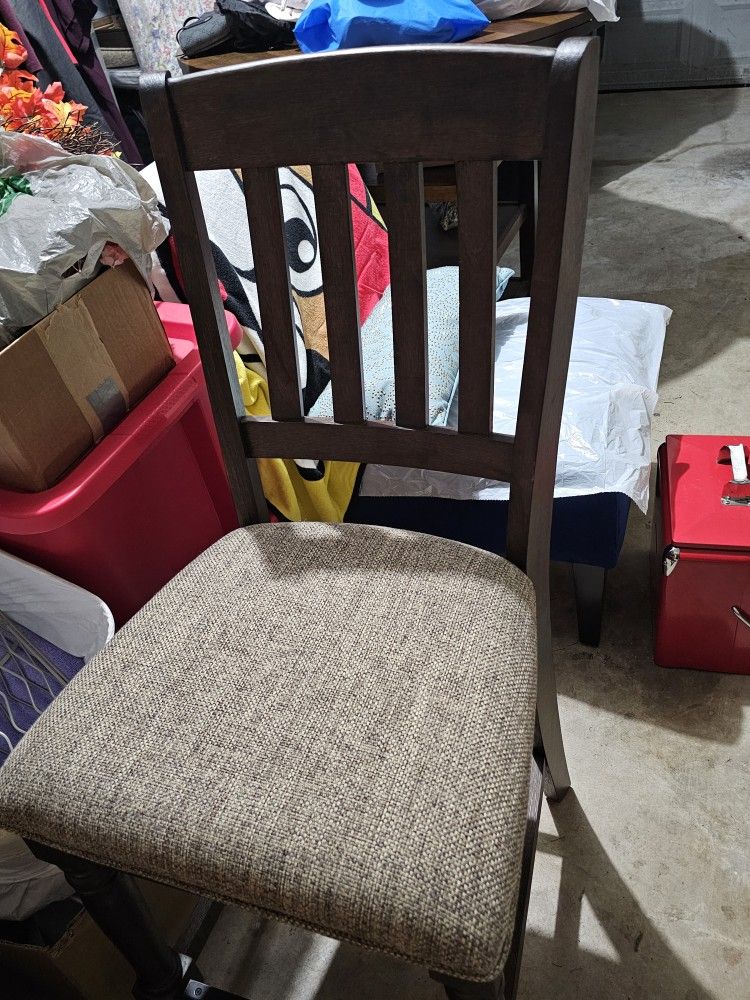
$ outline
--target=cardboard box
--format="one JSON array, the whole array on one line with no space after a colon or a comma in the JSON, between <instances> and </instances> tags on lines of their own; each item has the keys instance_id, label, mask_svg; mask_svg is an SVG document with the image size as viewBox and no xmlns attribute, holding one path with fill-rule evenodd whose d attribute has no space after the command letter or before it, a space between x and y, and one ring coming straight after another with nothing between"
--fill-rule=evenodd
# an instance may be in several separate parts
<instances>
[{"instance_id":1,"label":"cardboard box","mask_svg":"<svg viewBox=\"0 0 750 1000\"><path fill-rule=\"evenodd\" d=\"M51 487L133 407L174 365L170 348L149 291L135 267L130 261L108 270L0 352L0 486L13 490L37 492Z\"/></svg>"},{"instance_id":2,"label":"cardboard box","mask_svg":"<svg viewBox=\"0 0 750 1000\"><path fill-rule=\"evenodd\" d=\"M85 912L81 911L72 921L58 941L50 946L23 945L0 940L0 996L5 1000L132 1000L133 970ZM171 944L175 944L186 926L198 900L185 892L137 879L156 923Z\"/></svg>"}]
</instances>

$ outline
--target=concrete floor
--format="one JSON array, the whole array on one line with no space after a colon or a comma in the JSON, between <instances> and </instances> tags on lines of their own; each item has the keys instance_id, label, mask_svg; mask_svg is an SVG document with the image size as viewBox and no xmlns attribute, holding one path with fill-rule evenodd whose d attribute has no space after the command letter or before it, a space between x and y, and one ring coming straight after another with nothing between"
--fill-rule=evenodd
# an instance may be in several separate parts
<instances>
[{"instance_id":1,"label":"concrete floor","mask_svg":"<svg viewBox=\"0 0 750 1000\"><path fill-rule=\"evenodd\" d=\"M598 651L577 644L569 581L561 568L555 575L554 624L562 719L575 791L561 804L544 810L520 987L521 1000L588 997L592 1000L747 1000L750 996L750 782L750 677L661 670L652 664L648 564L650 522L634 509L621 562L609 579L604 637ZM582 293L662 302L674 308L663 364L654 443L670 432L750 433L750 90L718 89L602 96L582 287ZM422 1000L443 995L421 970L287 927L266 925L249 915L228 910L217 926L201 960L212 982L257 1000Z\"/></svg>"}]
</instances>

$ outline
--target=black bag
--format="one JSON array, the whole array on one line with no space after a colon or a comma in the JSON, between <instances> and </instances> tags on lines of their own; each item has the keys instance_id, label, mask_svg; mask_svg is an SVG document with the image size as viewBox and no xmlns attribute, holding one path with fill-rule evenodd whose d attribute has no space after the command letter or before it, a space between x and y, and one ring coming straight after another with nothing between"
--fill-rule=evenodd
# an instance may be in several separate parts
<instances>
[{"instance_id":1,"label":"black bag","mask_svg":"<svg viewBox=\"0 0 750 1000\"><path fill-rule=\"evenodd\" d=\"M232 34L234 49L238 51L264 51L275 49L292 47L295 43L293 21L278 19L268 12L266 3L261 0L216 0L216 7L226 19Z\"/></svg>"},{"instance_id":2,"label":"black bag","mask_svg":"<svg viewBox=\"0 0 750 1000\"><path fill-rule=\"evenodd\" d=\"M176 37L182 51L188 58L203 55L215 54L230 51L235 47L233 36L226 18L219 11L215 10L196 17L188 18L178 31Z\"/></svg>"}]
</instances>

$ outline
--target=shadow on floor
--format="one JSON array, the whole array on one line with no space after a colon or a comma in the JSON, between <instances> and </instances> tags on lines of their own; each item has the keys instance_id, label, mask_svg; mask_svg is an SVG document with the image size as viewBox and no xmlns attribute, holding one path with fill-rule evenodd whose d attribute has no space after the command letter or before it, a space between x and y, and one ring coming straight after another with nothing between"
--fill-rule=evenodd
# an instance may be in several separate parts
<instances>
[{"instance_id":1,"label":"shadow on floor","mask_svg":"<svg viewBox=\"0 0 750 1000\"><path fill-rule=\"evenodd\" d=\"M750 320L747 279L750 268L750 219L746 194L750 171L750 127L747 123L748 95L742 87L692 91L687 105L685 91L662 91L655 101L653 93L601 95L580 294L662 302L674 310L666 341L660 384L662 390L679 377L724 354L737 339L748 336Z\"/></svg>"},{"instance_id":2,"label":"shadow on floor","mask_svg":"<svg viewBox=\"0 0 750 1000\"><path fill-rule=\"evenodd\" d=\"M559 981L559 998L582 996L605 1000L713 1000L714 995L697 980L652 923L607 854L584 812L575 794L572 790L562 802L551 807L556 834L540 833L536 864L543 864L542 855L560 859L559 892L555 911L553 935L549 938L529 930L526 937L519 1000L534 1000L550 996L550 983L555 975ZM578 944L582 938L588 942L585 949ZM578 859L585 860L585 870ZM551 977L550 969L558 970Z\"/></svg>"},{"instance_id":3,"label":"shadow on floor","mask_svg":"<svg viewBox=\"0 0 750 1000\"><path fill-rule=\"evenodd\" d=\"M704 129L722 126L736 111L740 98L741 88L725 87L698 91L689 115L674 110L684 107L681 90L669 90L661 93L657 105L652 92L628 93L608 92L600 95L597 133L594 146L594 174L592 178L592 191L601 187L603 171L608 182L628 174L645 163L654 164L673 163L688 150L717 148L723 152L733 146L731 131L715 138L700 136Z\"/></svg>"},{"instance_id":4,"label":"shadow on floor","mask_svg":"<svg viewBox=\"0 0 750 1000\"><path fill-rule=\"evenodd\" d=\"M581 287L581 294L658 302L674 310L666 338L660 380L662 394L672 381L703 366L707 360L723 356L735 342L748 337L750 313L747 279L750 268L750 249L745 232L720 220L694 215L617 194L604 188L592 195L586 239L587 249ZM707 175L704 182L709 189L712 180Z\"/></svg>"}]
</instances>

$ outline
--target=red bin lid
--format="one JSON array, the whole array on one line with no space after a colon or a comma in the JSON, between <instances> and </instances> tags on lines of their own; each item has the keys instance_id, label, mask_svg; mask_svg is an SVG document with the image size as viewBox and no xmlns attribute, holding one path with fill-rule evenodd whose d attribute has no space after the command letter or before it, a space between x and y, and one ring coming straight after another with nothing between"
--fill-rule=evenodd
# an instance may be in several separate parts
<instances>
[{"instance_id":1,"label":"red bin lid","mask_svg":"<svg viewBox=\"0 0 750 1000\"><path fill-rule=\"evenodd\" d=\"M667 490L671 537L676 546L712 549L750 549L750 503L726 505L721 498L728 496L736 500L745 497L750 501L750 484L733 483L733 471L726 446L740 444L744 446L745 458L750 469L750 436L727 436L673 435L666 438L666 474L662 481L662 491Z\"/></svg>"}]
</instances>

